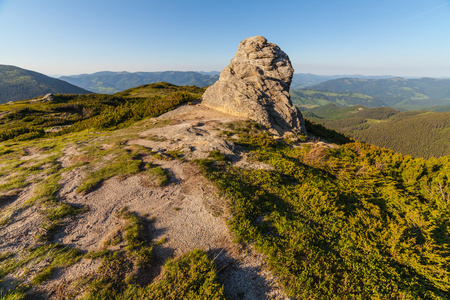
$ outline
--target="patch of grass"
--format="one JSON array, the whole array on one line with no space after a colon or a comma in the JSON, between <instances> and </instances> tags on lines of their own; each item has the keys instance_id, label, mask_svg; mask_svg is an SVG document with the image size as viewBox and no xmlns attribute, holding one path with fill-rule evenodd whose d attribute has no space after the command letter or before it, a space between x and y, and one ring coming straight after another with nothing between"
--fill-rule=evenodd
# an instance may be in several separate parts
<instances>
[{"instance_id":1,"label":"patch of grass","mask_svg":"<svg viewBox=\"0 0 450 300\"><path fill-rule=\"evenodd\" d=\"M23 291L16 291L18 290L10 291L4 291L0 286L0 300L21 300L25 299L25 292Z\"/></svg>"},{"instance_id":2,"label":"patch of grass","mask_svg":"<svg viewBox=\"0 0 450 300\"><path fill-rule=\"evenodd\" d=\"M156 187L160 187L164 186L168 184L170 179L170 173L159 166L157 166L149 169L141 173L142 178L142 182L145 186Z\"/></svg>"},{"instance_id":3,"label":"patch of grass","mask_svg":"<svg viewBox=\"0 0 450 300\"><path fill-rule=\"evenodd\" d=\"M173 150L171 151L166 151L166 154L170 157L174 159L177 159L181 161L186 161L185 157L184 159L184 154L180 151L182 150Z\"/></svg>"},{"instance_id":4,"label":"patch of grass","mask_svg":"<svg viewBox=\"0 0 450 300\"><path fill-rule=\"evenodd\" d=\"M89 252L83 257L90 259L94 259L101 258L105 257L110 254L111 251L107 249L104 249L99 251L93 252Z\"/></svg>"},{"instance_id":5,"label":"patch of grass","mask_svg":"<svg viewBox=\"0 0 450 300\"><path fill-rule=\"evenodd\" d=\"M32 206L36 201L40 201L41 203L52 202L58 201L56 197L58 192L60 188L59 181L61 178L61 174L55 174L48 177L36 188L34 197L29 199L26 203L26 206Z\"/></svg>"},{"instance_id":6,"label":"patch of grass","mask_svg":"<svg viewBox=\"0 0 450 300\"><path fill-rule=\"evenodd\" d=\"M156 153L154 152L148 148L140 145L134 144L130 146L131 151L134 153L141 155L153 155Z\"/></svg>"},{"instance_id":7,"label":"patch of grass","mask_svg":"<svg viewBox=\"0 0 450 300\"><path fill-rule=\"evenodd\" d=\"M24 209L38 203L40 204L42 212L48 222L44 222L43 227L46 233L44 234L39 234L36 238L43 241L48 240L52 237L54 233L59 227L60 220L71 215L75 215L86 212L88 208L84 207L78 208L70 204L58 201L57 195L61 187L59 183L61 179L60 171L59 172L48 177L36 188L34 197L31 198L25 202L23 206L17 209Z\"/></svg>"},{"instance_id":8,"label":"patch of grass","mask_svg":"<svg viewBox=\"0 0 450 300\"><path fill-rule=\"evenodd\" d=\"M3 252L5 253L1 253L0 256L0 262L1 262L7 259L12 257L13 255L14 257L14 253L10 252Z\"/></svg>"},{"instance_id":9,"label":"patch of grass","mask_svg":"<svg viewBox=\"0 0 450 300\"><path fill-rule=\"evenodd\" d=\"M154 284L147 287L142 294L151 299L226 299L223 292L223 287L219 282L215 267L205 252L201 250L196 250L184 255L178 259L172 260L167 262L164 267L165 271L161 279Z\"/></svg>"},{"instance_id":10,"label":"patch of grass","mask_svg":"<svg viewBox=\"0 0 450 300\"><path fill-rule=\"evenodd\" d=\"M123 242L123 237L119 229L115 233L106 240L104 241L103 245L104 247L111 246L115 246Z\"/></svg>"},{"instance_id":11,"label":"patch of grass","mask_svg":"<svg viewBox=\"0 0 450 300\"><path fill-rule=\"evenodd\" d=\"M51 260L51 262L45 268L41 269L37 275L33 278L32 283L38 285L47 280L52 274L56 268L65 267L71 266L80 260L83 256L82 252L76 249L65 246L60 245L56 245L52 248L48 250L51 252L46 254L47 258Z\"/></svg>"},{"instance_id":12,"label":"patch of grass","mask_svg":"<svg viewBox=\"0 0 450 300\"><path fill-rule=\"evenodd\" d=\"M60 202L57 198L57 194L60 188L59 182L62 176L58 173L48 177L40 184L36 190L36 193L34 197L27 201L28 205L32 205L35 201L39 201L43 206L43 212L47 219L51 221L56 221L70 215L74 215L85 212L87 208L77 208L67 203Z\"/></svg>"},{"instance_id":13,"label":"patch of grass","mask_svg":"<svg viewBox=\"0 0 450 300\"><path fill-rule=\"evenodd\" d=\"M19 189L27 186L28 184L29 186L29 182L26 181L26 176L22 174L18 175L12 175L10 181L6 182L8 183L2 184L0 186L0 191L6 191L14 189Z\"/></svg>"},{"instance_id":14,"label":"patch of grass","mask_svg":"<svg viewBox=\"0 0 450 300\"><path fill-rule=\"evenodd\" d=\"M200 98L206 88L202 88L195 86L179 86L175 85L165 82L159 82L157 83L148 84L133 88L120 92L115 95L118 95L128 97L141 97L160 96L169 95L178 92L186 92L191 93L199 98Z\"/></svg>"},{"instance_id":15,"label":"patch of grass","mask_svg":"<svg viewBox=\"0 0 450 300\"><path fill-rule=\"evenodd\" d=\"M71 216L86 212L88 208L87 207L81 208L77 208L72 205L65 203L57 202L53 202L55 203L48 204L46 209L44 209L43 213L49 220L53 221L61 219L68 216Z\"/></svg>"},{"instance_id":16,"label":"patch of grass","mask_svg":"<svg viewBox=\"0 0 450 300\"><path fill-rule=\"evenodd\" d=\"M208 157L213 159L217 161L228 161L229 159L228 157L219 151L217 150L213 150L215 151L210 151Z\"/></svg>"},{"instance_id":17,"label":"patch of grass","mask_svg":"<svg viewBox=\"0 0 450 300\"><path fill-rule=\"evenodd\" d=\"M103 181L118 175L125 177L139 172L139 168L142 162L138 160L125 160L111 163L92 173L86 178L83 184L78 187L77 192L88 193L92 191L98 187Z\"/></svg>"},{"instance_id":18,"label":"patch of grass","mask_svg":"<svg viewBox=\"0 0 450 300\"><path fill-rule=\"evenodd\" d=\"M117 252L105 259L103 264L99 271L103 274L101 280L98 279L90 282L90 292L82 299L206 299L226 299L223 292L223 285L219 282L216 269L214 265L206 253L201 250L195 250L177 259L171 260L166 263L164 267L165 270L161 279L154 283L147 285L136 285L134 276L125 276L123 272L130 271L131 265L126 259Z\"/></svg>"},{"instance_id":19,"label":"patch of grass","mask_svg":"<svg viewBox=\"0 0 450 300\"><path fill-rule=\"evenodd\" d=\"M104 250L98 253L90 254L94 257L103 257L102 264L93 279L89 285L88 292L84 299L108 299L112 298L117 299L127 290L128 286L135 281L133 275L141 269L149 269L152 255L153 247L147 240L147 221L142 217L124 207L117 213L117 217L124 220L126 224L123 229L123 239L125 243L125 250L113 251Z\"/></svg>"},{"instance_id":20,"label":"patch of grass","mask_svg":"<svg viewBox=\"0 0 450 300\"><path fill-rule=\"evenodd\" d=\"M67 267L77 262L82 256L82 254L79 250L58 244L47 244L39 247L23 249L18 253L14 255L9 254L4 260L0 260L0 279L6 275L12 273L19 268L22 267L31 262L36 264L44 260L50 263L46 267L41 270L33 280L33 284L39 284L46 280L52 273L55 268L60 267Z\"/></svg>"},{"instance_id":21,"label":"patch of grass","mask_svg":"<svg viewBox=\"0 0 450 300\"><path fill-rule=\"evenodd\" d=\"M163 238L162 238L156 242L155 241L155 245L156 245L158 246L163 244L167 242L167 238L165 237Z\"/></svg>"},{"instance_id":22,"label":"patch of grass","mask_svg":"<svg viewBox=\"0 0 450 300\"><path fill-rule=\"evenodd\" d=\"M43 243L51 241L53 238L55 233L61 228L61 224L60 220L55 220L53 221L45 221L42 225L42 227L43 231L36 234L35 236L35 240Z\"/></svg>"},{"instance_id":23,"label":"patch of grass","mask_svg":"<svg viewBox=\"0 0 450 300\"><path fill-rule=\"evenodd\" d=\"M118 214L119 217L127 221L127 225L124 229L126 233L124 236L126 243L125 249L131 252L132 255L136 258L134 263L138 266L142 266L144 264L149 264L153 247L148 245L147 238L145 233L147 224L146 220L136 214L129 211L127 207L124 207Z\"/></svg>"},{"instance_id":24,"label":"patch of grass","mask_svg":"<svg viewBox=\"0 0 450 300\"><path fill-rule=\"evenodd\" d=\"M145 87L137 88L134 92L111 95L94 94L86 95L55 95L55 100L48 103L37 103L24 102L13 105L0 105L0 111L9 111L0 124L0 141L12 140L17 141L33 140L44 137L54 137L82 131L88 129L109 130L127 127L136 122L148 117L155 117L174 108L179 105L198 99L202 90L197 90L190 87L171 87L167 86L156 93L143 92ZM57 132L47 132L46 129L61 125L63 129Z\"/></svg>"},{"instance_id":25,"label":"patch of grass","mask_svg":"<svg viewBox=\"0 0 450 300\"><path fill-rule=\"evenodd\" d=\"M5 217L1 219L0 220L0 226L3 226L9 223L10 222L10 218L9 217Z\"/></svg>"},{"instance_id":26,"label":"patch of grass","mask_svg":"<svg viewBox=\"0 0 450 300\"><path fill-rule=\"evenodd\" d=\"M103 257L101 267L97 270L97 274L90 278L88 286L88 293L81 299L121 299L119 298L126 286L125 279L126 275L133 270L133 265L124 252L120 252L114 251Z\"/></svg>"},{"instance_id":27,"label":"patch of grass","mask_svg":"<svg viewBox=\"0 0 450 300\"><path fill-rule=\"evenodd\" d=\"M15 157L10 157L6 156L8 157L2 157L1 161L2 165L2 167L0 170L0 176L8 176L13 173L18 173L17 171L24 162L20 160Z\"/></svg>"},{"instance_id":28,"label":"patch of grass","mask_svg":"<svg viewBox=\"0 0 450 300\"><path fill-rule=\"evenodd\" d=\"M152 157L153 159L158 160L162 160L169 161L173 159L171 156L162 154L160 153L155 153Z\"/></svg>"},{"instance_id":29,"label":"patch of grass","mask_svg":"<svg viewBox=\"0 0 450 300\"><path fill-rule=\"evenodd\" d=\"M222 129L221 134L227 137L231 136L232 134L232 132L228 130L223 130Z\"/></svg>"},{"instance_id":30,"label":"patch of grass","mask_svg":"<svg viewBox=\"0 0 450 300\"><path fill-rule=\"evenodd\" d=\"M91 258L103 257L102 265L99 269L97 275L89 280L89 290L83 299L225 299L223 292L223 287L218 280L216 269L206 253L201 250L195 250L178 259L166 262L164 275L158 282L147 285L136 285L136 268L148 268L150 264L151 254L153 247L146 242L146 233L145 229L147 221L138 215L129 211L126 207L118 212L117 216L127 222L124 228L125 251L112 251L104 250L96 253L88 254ZM161 239L157 244L165 243L165 239Z\"/></svg>"}]
</instances>

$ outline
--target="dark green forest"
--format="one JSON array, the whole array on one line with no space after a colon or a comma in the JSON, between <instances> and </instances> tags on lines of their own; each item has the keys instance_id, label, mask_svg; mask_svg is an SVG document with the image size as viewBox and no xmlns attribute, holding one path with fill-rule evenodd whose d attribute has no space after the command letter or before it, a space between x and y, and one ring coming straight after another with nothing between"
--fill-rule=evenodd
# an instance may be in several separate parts
<instances>
[{"instance_id":1,"label":"dark green forest","mask_svg":"<svg viewBox=\"0 0 450 300\"><path fill-rule=\"evenodd\" d=\"M402 108L408 110L428 109L433 106L448 106L450 102L450 79L421 78L419 79L406 79L397 77L388 79L366 79L344 78L327 81L310 87L310 89L327 92L346 93L358 93L365 94L380 100L388 106Z\"/></svg>"},{"instance_id":2,"label":"dark green forest","mask_svg":"<svg viewBox=\"0 0 450 300\"><path fill-rule=\"evenodd\" d=\"M391 78L394 76L385 75L387 76L370 76L354 74L355 75L318 75L307 73L294 73L291 85L291 89L297 90L325 82L331 80L342 78L346 78L369 79L384 79Z\"/></svg>"},{"instance_id":3,"label":"dark green forest","mask_svg":"<svg viewBox=\"0 0 450 300\"><path fill-rule=\"evenodd\" d=\"M425 158L436 157L440 157L450 155L450 112L441 112L413 111L403 112L387 107L370 108L359 106L340 108L334 105L329 105L316 108L308 112L304 113L306 117L327 127L338 131L353 138L385 148L391 149L402 154Z\"/></svg>"},{"instance_id":4,"label":"dark green forest","mask_svg":"<svg viewBox=\"0 0 450 300\"><path fill-rule=\"evenodd\" d=\"M383 102L378 99L371 96L359 93L346 92L346 93L329 92L319 91L304 88L306 89L296 90L291 89L290 92L291 100L293 104L301 109L310 109L327 105L328 104L334 104L340 107L345 107L357 105L361 105L369 107L373 107L386 106Z\"/></svg>"},{"instance_id":5,"label":"dark green forest","mask_svg":"<svg viewBox=\"0 0 450 300\"><path fill-rule=\"evenodd\" d=\"M88 94L90 92L61 80L49 77L45 75L13 66L4 65L0 65L0 103L4 103L12 101L27 99L42 96L49 93L58 94Z\"/></svg>"}]
</instances>

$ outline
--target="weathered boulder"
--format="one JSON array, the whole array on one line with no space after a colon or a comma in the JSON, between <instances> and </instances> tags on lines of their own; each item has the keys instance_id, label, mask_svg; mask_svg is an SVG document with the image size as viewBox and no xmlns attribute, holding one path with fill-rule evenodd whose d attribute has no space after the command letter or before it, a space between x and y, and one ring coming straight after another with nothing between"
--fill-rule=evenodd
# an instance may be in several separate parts
<instances>
[{"instance_id":1,"label":"weathered boulder","mask_svg":"<svg viewBox=\"0 0 450 300\"><path fill-rule=\"evenodd\" d=\"M31 99L30 102L52 102L54 99L54 95L51 93L49 93L47 94L41 98L39 98Z\"/></svg>"},{"instance_id":2,"label":"weathered boulder","mask_svg":"<svg viewBox=\"0 0 450 300\"><path fill-rule=\"evenodd\" d=\"M221 73L218 81L207 89L203 96L202 104L220 111L236 116L249 118L265 126L273 133L282 136L287 133L306 134L303 117L298 109L292 105L289 94L289 90L294 70L287 54L280 49L276 44L270 43L262 36L254 36L241 41L235 56L227 67Z\"/></svg>"},{"instance_id":3,"label":"weathered boulder","mask_svg":"<svg viewBox=\"0 0 450 300\"><path fill-rule=\"evenodd\" d=\"M52 93L48 93L50 94L47 94L41 98L41 101L44 102L52 102L54 99L54 95Z\"/></svg>"}]
</instances>

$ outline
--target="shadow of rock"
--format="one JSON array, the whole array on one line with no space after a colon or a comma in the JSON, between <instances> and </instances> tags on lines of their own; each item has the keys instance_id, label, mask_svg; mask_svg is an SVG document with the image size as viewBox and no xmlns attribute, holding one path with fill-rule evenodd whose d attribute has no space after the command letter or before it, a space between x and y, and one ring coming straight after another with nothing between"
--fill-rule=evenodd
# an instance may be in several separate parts
<instances>
[{"instance_id":1,"label":"shadow of rock","mask_svg":"<svg viewBox=\"0 0 450 300\"><path fill-rule=\"evenodd\" d=\"M4 195L0 195L0 208L9 204L17 200L20 195L21 190L14 190Z\"/></svg>"},{"instance_id":2,"label":"shadow of rock","mask_svg":"<svg viewBox=\"0 0 450 300\"><path fill-rule=\"evenodd\" d=\"M175 250L171 248L160 245L154 245L151 262L151 266L142 271L142 273L137 276L139 278L138 283L140 285L147 285L154 281L156 277L157 277L161 274L163 266L164 266L167 260L173 257ZM148 228L148 240L154 243L166 232L166 228L155 228L151 222Z\"/></svg>"},{"instance_id":3,"label":"shadow of rock","mask_svg":"<svg viewBox=\"0 0 450 300\"><path fill-rule=\"evenodd\" d=\"M261 267L257 264L250 264L247 262L241 262L230 256L230 254L223 248L209 250L209 254L212 258L218 271L219 280L224 286L224 292L228 299L262 300L269 299L280 299L269 295L273 289L271 288L271 284L263 275Z\"/></svg>"},{"instance_id":4,"label":"shadow of rock","mask_svg":"<svg viewBox=\"0 0 450 300\"><path fill-rule=\"evenodd\" d=\"M137 283L142 286L147 285L151 283L162 273L163 267L167 261L167 260L172 258L175 250L174 249L162 246L154 246L150 268L146 269L142 269L140 273L137 274Z\"/></svg>"}]
</instances>

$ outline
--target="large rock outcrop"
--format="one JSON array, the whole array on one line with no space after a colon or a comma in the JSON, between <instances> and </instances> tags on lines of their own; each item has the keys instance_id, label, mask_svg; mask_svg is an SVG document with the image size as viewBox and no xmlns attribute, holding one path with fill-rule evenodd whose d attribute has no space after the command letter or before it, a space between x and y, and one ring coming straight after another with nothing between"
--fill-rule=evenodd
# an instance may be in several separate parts
<instances>
[{"instance_id":1,"label":"large rock outcrop","mask_svg":"<svg viewBox=\"0 0 450 300\"><path fill-rule=\"evenodd\" d=\"M235 56L227 67L221 72L219 80L205 91L202 103L207 106L232 115L249 118L265 126L273 133L282 136L287 133L306 134L303 117L298 109L292 105L289 94L289 90L294 70L287 54L280 49L276 44L270 43L263 36L254 36L241 41Z\"/></svg>"}]
</instances>

